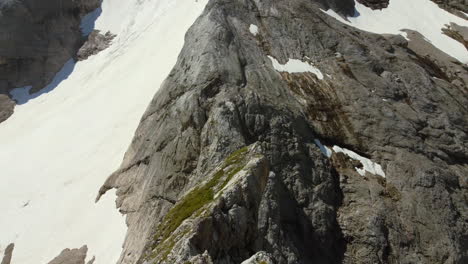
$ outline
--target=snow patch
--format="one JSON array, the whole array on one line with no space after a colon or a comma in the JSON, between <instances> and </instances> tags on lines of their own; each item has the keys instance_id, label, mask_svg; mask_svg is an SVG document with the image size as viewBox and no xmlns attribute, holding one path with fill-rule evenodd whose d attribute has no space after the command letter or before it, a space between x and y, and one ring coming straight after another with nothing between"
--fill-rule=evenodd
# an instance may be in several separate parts
<instances>
[{"instance_id":1,"label":"snow patch","mask_svg":"<svg viewBox=\"0 0 468 264\"><path fill-rule=\"evenodd\" d=\"M250 33L254 35L255 36L257 36L259 32L258 26L254 25L255 24L251 24L249 28Z\"/></svg>"},{"instance_id":2,"label":"snow patch","mask_svg":"<svg viewBox=\"0 0 468 264\"><path fill-rule=\"evenodd\" d=\"M182 0L105 0L102 4L102 12L96 21L92 18L82 24L82 32L89 32L93 27L104 32L110 31L117 34L112 46L87 60L65 65L63 70L46 89L30 96L28 87L12 91L15 99L24 103L16 105L14 114L4 122L0 123L0 212L0 247L15 242L12 263L25 264L47 263L59 254L64 248L79 248L87 244L89 257L96 256L95 264L116 263L120 255L127 228L124 217L115 208L115 191L111 191L95 203L97 192L108 176L118 168L129 145L142 115L159 87L172 69L183 46L185 33L204 9L207 0L190 1Z\"/></svg>"},{"instance_id":3,"label":"snow patch","mask_svg":"<svg viewBox=\"0 0 468 264\"><path fill-rule=\"evenodd\" d=\"M400 34L406 37L400 30L408 29L417 31L423 35L428 41L441 50L464 63L468 63L468 53L464 45L442 33L441 29L446 25L452 22L462 26L468 26L468 21L452 14L440 8L434 2L425 0L391 0L387 8L379 10L373 10L363 5L356 1L356 12L355 16L345 19L331 9L326 11L322 11L331 16L344 23L366 31L382 34Z\"/></svg>"},{"instance_id":4,"label":"snow patch","mask_svg":"<svg viewBox=\"0 0 468 264\"><path fill-rule=\"evenodd\" d=\"M310 72L315 74L318 78L318 79L323 80L324 77L322 73L319 69L312 65L307 62L304 62L300 60L294 59L289 59L287 63L283 65L283 64L279 63L274 57L270 56L267 57L271 60L271 61L275 70L279 72L298 73Z\"/></svg>"},{"instance_id":5,"label":"snow patch","mask_svg":"<svg viewBox=\"0 0 468 264\"><path fill-rule=\"evenodd\" d=\"M363 176L365 175L366 171L370 173L375 175L379 175L385 178L386 176L381 166L367 158L363 157L356 153L350 150L335 145L334 147L333 145L333 151L337 153L342 153L346 155L355 160L356 160L360 161L363 166L363 168L355 168L358 173Z\"/></svg>"}]
</instances>

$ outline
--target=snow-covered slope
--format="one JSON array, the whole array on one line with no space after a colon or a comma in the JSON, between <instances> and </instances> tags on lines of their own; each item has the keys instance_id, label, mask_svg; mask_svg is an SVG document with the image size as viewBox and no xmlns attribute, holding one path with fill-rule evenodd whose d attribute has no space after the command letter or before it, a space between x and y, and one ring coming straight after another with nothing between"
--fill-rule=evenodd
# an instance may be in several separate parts
<instances>
[{"instance_id":1,"label":"snow-covered slope","mask_svg":"<svg viewBox=\"0 0 468 264\"><path fill-rule=\"evenodd\" d=\"M348 22L331 9L324 11L342 22L366 31L377 33L404 34L401 30L406 29L414 30L424 35L427 40L446 53L464 63L468 63L468 53L466 49L462 44L451 38L443 34L441 29L452 22L462 26L468 26L468 21L458 17L440 8L434 2L427 0L391 0L388 8L380 10L373 10L357 2L356 7L357 12L354 17L348 17Z\"/></svg>"},{"instance_id":2,"label":"snow-covered slope","mask_svg":"<svg viewBox=\"0 0 468 264\"><path fill-rule=\"evenodd\" d=\"M12 264L31 264L46 263L66 248L78 248L86 244L89 249L89 258L95 255L97 264L114 264L119 257L126 230L124 219L115 208L114 195L108 195L96 205L94 202L98 190L108 175L118 168L141 117L150 100L175 63L183 43L185 32L198 16L206 4L206 0L104 0L101 14L95 23L96 28L118 34L111 47L97 55L75 65L70 61L46 90L50 92L28 97L23 89L16 90L15 95L23 104L17 106L12 117L0 125L0 212L0 257L8 243L15 243ZM91 21L86 21L84 27L89 27Z\"/></svg>"}]
</instances>

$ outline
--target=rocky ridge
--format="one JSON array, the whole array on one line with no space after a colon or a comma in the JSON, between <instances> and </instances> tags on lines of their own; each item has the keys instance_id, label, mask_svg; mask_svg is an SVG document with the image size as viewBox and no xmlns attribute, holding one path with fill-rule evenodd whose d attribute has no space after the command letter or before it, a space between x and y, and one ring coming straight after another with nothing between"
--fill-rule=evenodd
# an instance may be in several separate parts
<instances>
[{"instance_id":1,"label":"rocky ridge","mask_svg":"<svg viewBox=\"0 0 468 264\"><path fill-rule=\"evenodd\" d=\"M351 1L325 1L212 0L187 34L185 46L176 65L145 113L120 169L111 176L100 191L100 195L111 188L117 188L117 205L127 217L128 233L119 263L240 263L259 252L266 252L274 263L463 263L468 261L467 205L468 141L467 68L430 45L419 48L416 34L409 43L402 36L382 36L361 31L342 24L320 11L327 4L343 15ZM272 64L272 58L284 65L292 58L317 67L322 76L307 71L294 73L277 71ZM380 166L384 173L361 172L365 165L356 156ZM258 27L256 34L250 32L251 24ZM427 56L427 50L437 54Z\"/></svg>"},{"instance_id":2,"label":"rocky ridge","mask_svg":"<svg viewBox=\"0 0 468 264\"><path fill-rule=\"evenodd\" d=\"M88 36L87 40L79 50L76 56L78 61L85 60L91 56L97 54L101 51L109 47L112 41L116 36L109 31L103 34L98 30L93 30Z\"/></svg>"}]
</instances>

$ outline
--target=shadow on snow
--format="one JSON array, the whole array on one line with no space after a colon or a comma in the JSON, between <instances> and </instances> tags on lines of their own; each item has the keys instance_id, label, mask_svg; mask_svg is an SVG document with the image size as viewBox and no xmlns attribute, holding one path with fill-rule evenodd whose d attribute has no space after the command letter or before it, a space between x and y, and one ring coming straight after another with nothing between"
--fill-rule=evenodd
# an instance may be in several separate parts
<instances>
[{"instance_id":1,"label":"shadow on snow","mask_svg":"<svg viewBox=\"0 0 468 264\"><path fill-rule=\"evenodd\" d=\"M68 78L72 73L75 67L76 63L73 59L69 59L64 65L58 73L57 72L51 83L37 92L32 94L30 92L31 86L13 89L10 93L12 99L16 101L17 105L21 105L25 104L30 100L34 99L42 95L50 92L56 88L60 83ZM96 21L102 13L102 8L98 6L98 8L84 16L81 22L80 28L82 33L85 37L89 35L95 28L95 23Z\"/></svg>"}]
</instances>

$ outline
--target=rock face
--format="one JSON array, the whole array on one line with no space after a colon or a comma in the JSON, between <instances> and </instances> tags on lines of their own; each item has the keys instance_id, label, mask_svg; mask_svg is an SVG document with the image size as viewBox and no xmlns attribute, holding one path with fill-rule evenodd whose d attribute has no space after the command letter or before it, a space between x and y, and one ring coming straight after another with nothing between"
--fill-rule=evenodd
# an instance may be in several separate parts
<instances>
[{"instance_id":1,"label":"rock face","mask_svg":"<svg viewBox=\"0 0 468 264\"><path fill-rule=\"evenodd\" d=\"M466 67L440 53L441 61L435 62L436 55L427 59L424 53L432 47L420 50L400 36L384 36L367 33L342 24L320 11L326 2L306 0L284 1L262 0L212 0L186 35L186 44L174 68L146 111L120 169L109 178L100 191L100 195L111 188L117 188L117 206L127 215L128 233L119 263L205 263L238 264L263 251L277 264L310 263L468 263L468 148L468 104ZM283 65L292 59L317 67L315 73L299 70L293 73L277 71L272 63L273 58ZM333 145L381 166L381 175L361 171L368 166L344 153L331 151ZM328 1L335 4L336 12L347 13L347 1ZM251 24L258 27L258 34L250 33Z\"/></svg>"},{"instance_id":2,"label":"rock face","mask_svg":"<svg viewBox=\"0 0 468 264\"><path fill-rule=\"evenodd\" d=\"M66 62L74 56L85 40L80 29L81 18L87 13L99 7L100 0L77 0L73 1L51 0L38 1L32 0L24 0L20 1L2 1L0 7L0 96L9 95L10 89L27 86L32 86L31 93L35 92L47 85ZM5 99L0 101L0 122L5 119L6 113L13 113L12 100Z\"/></svg>"},{"instance_id":3,"label":"rock face","mask_svg":"<svg viewBox=\"0 0 468 264\"><path fill-rule=\"evenodd\" d=\"M356 0L360 3L364 5L373 9L382 9L388 7L389 3L389 0Z\"/></svg>"}]
</instances>

